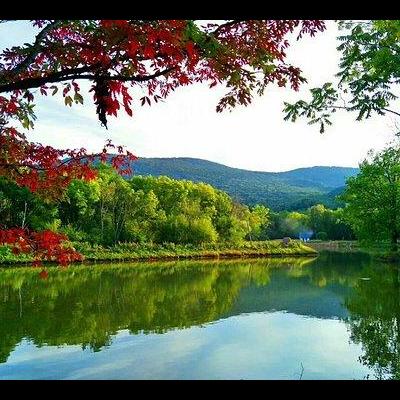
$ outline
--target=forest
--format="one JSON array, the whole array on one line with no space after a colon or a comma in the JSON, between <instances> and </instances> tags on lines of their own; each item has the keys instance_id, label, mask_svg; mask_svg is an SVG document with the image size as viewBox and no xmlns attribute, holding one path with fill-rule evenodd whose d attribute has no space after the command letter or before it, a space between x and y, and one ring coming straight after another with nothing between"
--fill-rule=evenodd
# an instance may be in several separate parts
<instances>
[{"instance_id":1,"label":"forest","mask_svg":"<svg viewBox=\"0 0 400 400\"><path fill-rule=\"evenodd\" d=\"M111 246L121 243L198 245L254 242L285 237L297 238L304 231L319 240L358 240L390 244L390 252L397 253L399 236L399 145L393 145L362 162L359 169L333 170L329 179L319 168L308 171L320 182L315 186L300 176L304 171L296 170L278 174L254 172L245 174L239 169L227 168L210 173L221 182L202 183L202 172L192 167L193 180L176 180L177 176L141 176L133 173L132 166L139 158L123 146L113 144L109 138L97 154L85 148L58 148L31 141L26 132L33 128L37 117L34 109L36 97L61 95L66 106L83 104L84 98L78 80L89 82L98 121L106 129L109 120L124 110L128 116L133 117L133 99L131 89L140 89L147 93L137 100L144 106L164 101L176 88L201 82L210 88L225 83L227 91L215 106L217 112L249 105L256 94L262 96L268 85L286 86L296 91L307 81L300 68L287 62L285 48L290 44L284 37L297 31L297 40L325 31L327 25L321 20L237 20L203 25L191 20L160 20L147 23L132 20L34 20L29 23L37 33L34 42L8 48L1 53L0 80L0 175L1 179L0 216L0 242L16 255L34 253L38 264L43 260L65 263L82 259L70 243ZM308 101L300 99L293 103L283 102L283 119L292 122L303 119L324 133L338 110L357 114L358 121L377 115L400 115L393 106L397 97L389 88L399 82L397 53L399 21L379 20L375 21L338 21L340 43L339 83L325 82L320 87L310 88ZM95 162L108 160L118 174ZM252 33L245 39L239 34L242 30ZM246 183L253 180L253 191ZM337 187L339 175L342 183Z\"/></svg>"},{"instance_id":2,"label":"forest","mask_svg":"<svg viewBox=\"0 0 400 400\"><path fill-rule=\"evenodd\" d=\"M239 248L243 243L290 237L297 240L301 231L313 231L313 238L324 240L347 240L355 238L352 231L343 221L342 209L332 210L322 205L315 205L302 212L287 211L273 212L263 205L250 206L236 202L226 193L208 184L170 178L166 176L155 177L149 176L134 176L128 179L122 177L106 164L99 164L97 167L98 177L92 181L74 180L70 183L64 195L56 201L42 198L4 178L0 178L0 218L5 228L16 226L38 231L49 230L66 235L73 244L82 249L85 243L89 246L98 245L108 247L129 243L141 245L164 244L189 245L224 244ZM3 250L3 260L8 261L9 250Z\"/></svg>"},{"instance_id":3,"label":"forest","mask_svg":"<svg viewBox=\"0 0 400 400\"><path fill-rule=\"evenodd\" d=\"M344 189L346 178L358 174L358 168L338 167L327 167L319 166L304 168L298 168L290 171L278 172L253 171L230 167L218 163L200 159L184 157L164 158L152 158L140 157L139 159L131 162L132 170L135 175L145 175L160 176L164 175L177 179L185 179L197 182L204 182L224 191L237 201L249 205L262 204L274 211L282 211L287 210L292 211L303 210L317 204L322 204L330 208L337 208L345 205L335 197Z\"/></svg>"}]
</instances>

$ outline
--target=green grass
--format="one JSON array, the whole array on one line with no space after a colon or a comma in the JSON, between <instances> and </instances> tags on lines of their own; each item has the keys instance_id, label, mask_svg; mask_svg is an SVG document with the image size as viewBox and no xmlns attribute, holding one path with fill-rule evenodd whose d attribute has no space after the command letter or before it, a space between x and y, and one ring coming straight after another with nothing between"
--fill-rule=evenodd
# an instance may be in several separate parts
<instances>
[{"instance_id":1,"label":"green grass","mask_svg":"<svg viewBox=\"0 0 400 400\"><path fill-rule=\"evenodd\" d=\"M115 246L107 247L85 243L74 243L75 249L85 256L85 261L116 261L151 260L186 259L215 258L265 257L304 256L315 256L317 251L305 245L301 242L292 240L287 246L283 244L281 240L273 240L271 241L245 242L239 245L225 244L183 245L178 245L171 243L161 245L153 244L121 243ZM14 255L9 248L0 245L0 264L30 263L34 258L30 255Z\"/></svg>"},{"instance_id":2,"label":"green grass","mask_svg":"<svg viewBox=\"0 0 400 400\"><path fill-rule=\"evenodd\" d=\"M311 240L308 245L319 252L324 251L329 251L349 253L364 251L360 246L359 242L355 240L323 240L325 241L319 240Z\"/></svg>"}]
</instances>

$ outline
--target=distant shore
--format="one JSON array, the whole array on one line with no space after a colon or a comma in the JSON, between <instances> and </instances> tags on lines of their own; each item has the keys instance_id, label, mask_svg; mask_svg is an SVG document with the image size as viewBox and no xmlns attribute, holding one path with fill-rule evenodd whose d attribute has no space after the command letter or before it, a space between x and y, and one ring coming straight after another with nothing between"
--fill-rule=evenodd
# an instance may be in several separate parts
<instances>
[{"instance_id":1,"label":"distant shore","mask_svg":"<svg viewBox=\"0 0 400 400\"><path fill-rule=\"evenodd\" d=\"M337 240L333 241L333 240L322 241L312 240L313 241L306 242L307 246L308 246L318 251L322 251L327 250L327 251L350 252L358 252L363 251L359 245L358 241L354 240L350 241L351 240Z\"/></svg>"},{"instance_id":2,"label":"distant shore","mask_svg":"<svg viewBox=\"0 0 400 400\"><path fill-rule=\"evenodd\" d=\"M123 243L110 247L105 247L87 244L88 243L74 243L74 247L84 256L84 261L77 263L109 261L147 261L183 259L216 259L220 258L227 259L239 258L274 257L300 257L317 256L318 251L311 247L297 240L292 240L287 244L283 243L282 240L273 240L269 241L245 242L239 245L219 244L197 245L184 245L166 244L162 245L150 244ZM33 261L33 257L29 255L14 255L9 248L5 250L4 245L0 255L0 266L4 267L11 264L29 264Z\"/></svg>"}]
</instances>

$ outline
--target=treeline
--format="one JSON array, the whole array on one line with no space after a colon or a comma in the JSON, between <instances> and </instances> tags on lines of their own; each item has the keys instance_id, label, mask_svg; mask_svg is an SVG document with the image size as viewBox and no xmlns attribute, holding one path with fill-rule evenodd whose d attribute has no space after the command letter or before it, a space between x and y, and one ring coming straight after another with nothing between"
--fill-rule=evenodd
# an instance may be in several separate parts
<instances>
[{"instance_id":1,"label":"treeline","mask_svg":"<svg viewBox=\"0 0 400 400\"><path fill-rule=\"evenodd\" d=\"M308 232L312 234L311 239L328 240L354 240L355 236L352 229L345 222L344 217L344 210L340 208L333 210L325 207L324 205L319 204L313 206L302 212L292 211L286 211L275 213L270 213L270 217L269 224L266 230L261 233L260 239L273 239L286 237L299 238L299 233Z\"/></svg>"},{"instance_id":2,"label":"treeline","mask_svg":"<svg viewBox=\"0 0 400 400\"><path fill-rule=\"evenodd\" d=\"M21 188L4 178L0 178L0 219L2 227L6 228L16 226L37 230L49 229L66 234L73 241L110 246L121 242L194 244L209 243L239 243L245 240L257 240L276 239L288 236L296 239L301 231L312 231L317 239L347 240L355 238L351 229L343 223L342 209L332 210L320 205L314 206L303 212L272 212L262 204L251 207L233 201L228 194L205 183L196 183L186 180L178 180L167 177L135 176L127 180L118 175L113 169L105 165L98 165L98 178L90 182L76 180L70 184L64 197L55 202L49 203L35 195L25 188Z\"/></svg>"},{"instance_id":3,"label":"treeline","mask_svg":"<svg viewBox=\"0 0 400 400\"><path fill-rule=\"evenodd\" d=\"M111 168L102 164L98 168L98 178L90 182L76 180L70 184L64 197L55 203L48 203L24 189L2 178L0 182L0 217L3 227L19 226L36 230L49 229L67 234L70 240L105 245L112 245L120 242L193 244L223 242L237 243L247 239L256 239L268 221L269 210L263 206L248 207L233 201L227 194L207 184L161 177L144 177L136 176L128 180L124 179Z\"/></svg>"}]
</instances>

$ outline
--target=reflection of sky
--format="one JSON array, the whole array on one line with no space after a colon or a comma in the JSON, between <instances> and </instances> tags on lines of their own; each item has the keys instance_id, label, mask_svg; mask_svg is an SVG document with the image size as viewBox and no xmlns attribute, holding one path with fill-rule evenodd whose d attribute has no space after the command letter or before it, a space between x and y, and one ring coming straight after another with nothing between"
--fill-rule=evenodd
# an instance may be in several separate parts
<instances>
[{"instance_id":1,"label":"reflection of sky","mask_svg":"<svg viewBox=\"0 0 400 400\"><path fill-rule=\"evenodd\" d=\"M221 379L298 379L302 364L304 368L303 379L361 379L368 373L368 369L360 364L357 359L361 352L361 347L352 343L345 325L342 321L304 317L288 313L276 312L274 313L255 313L232 317L201 327L172 331L164 334L130 335L128 331L121 331L113 339L111 346L95 353L88 350L82 351L79 346L47 347L38 348L26 341L22 342L10 356L7 363L0 365L0 379Z\"/></svg>"}]
</instances>

